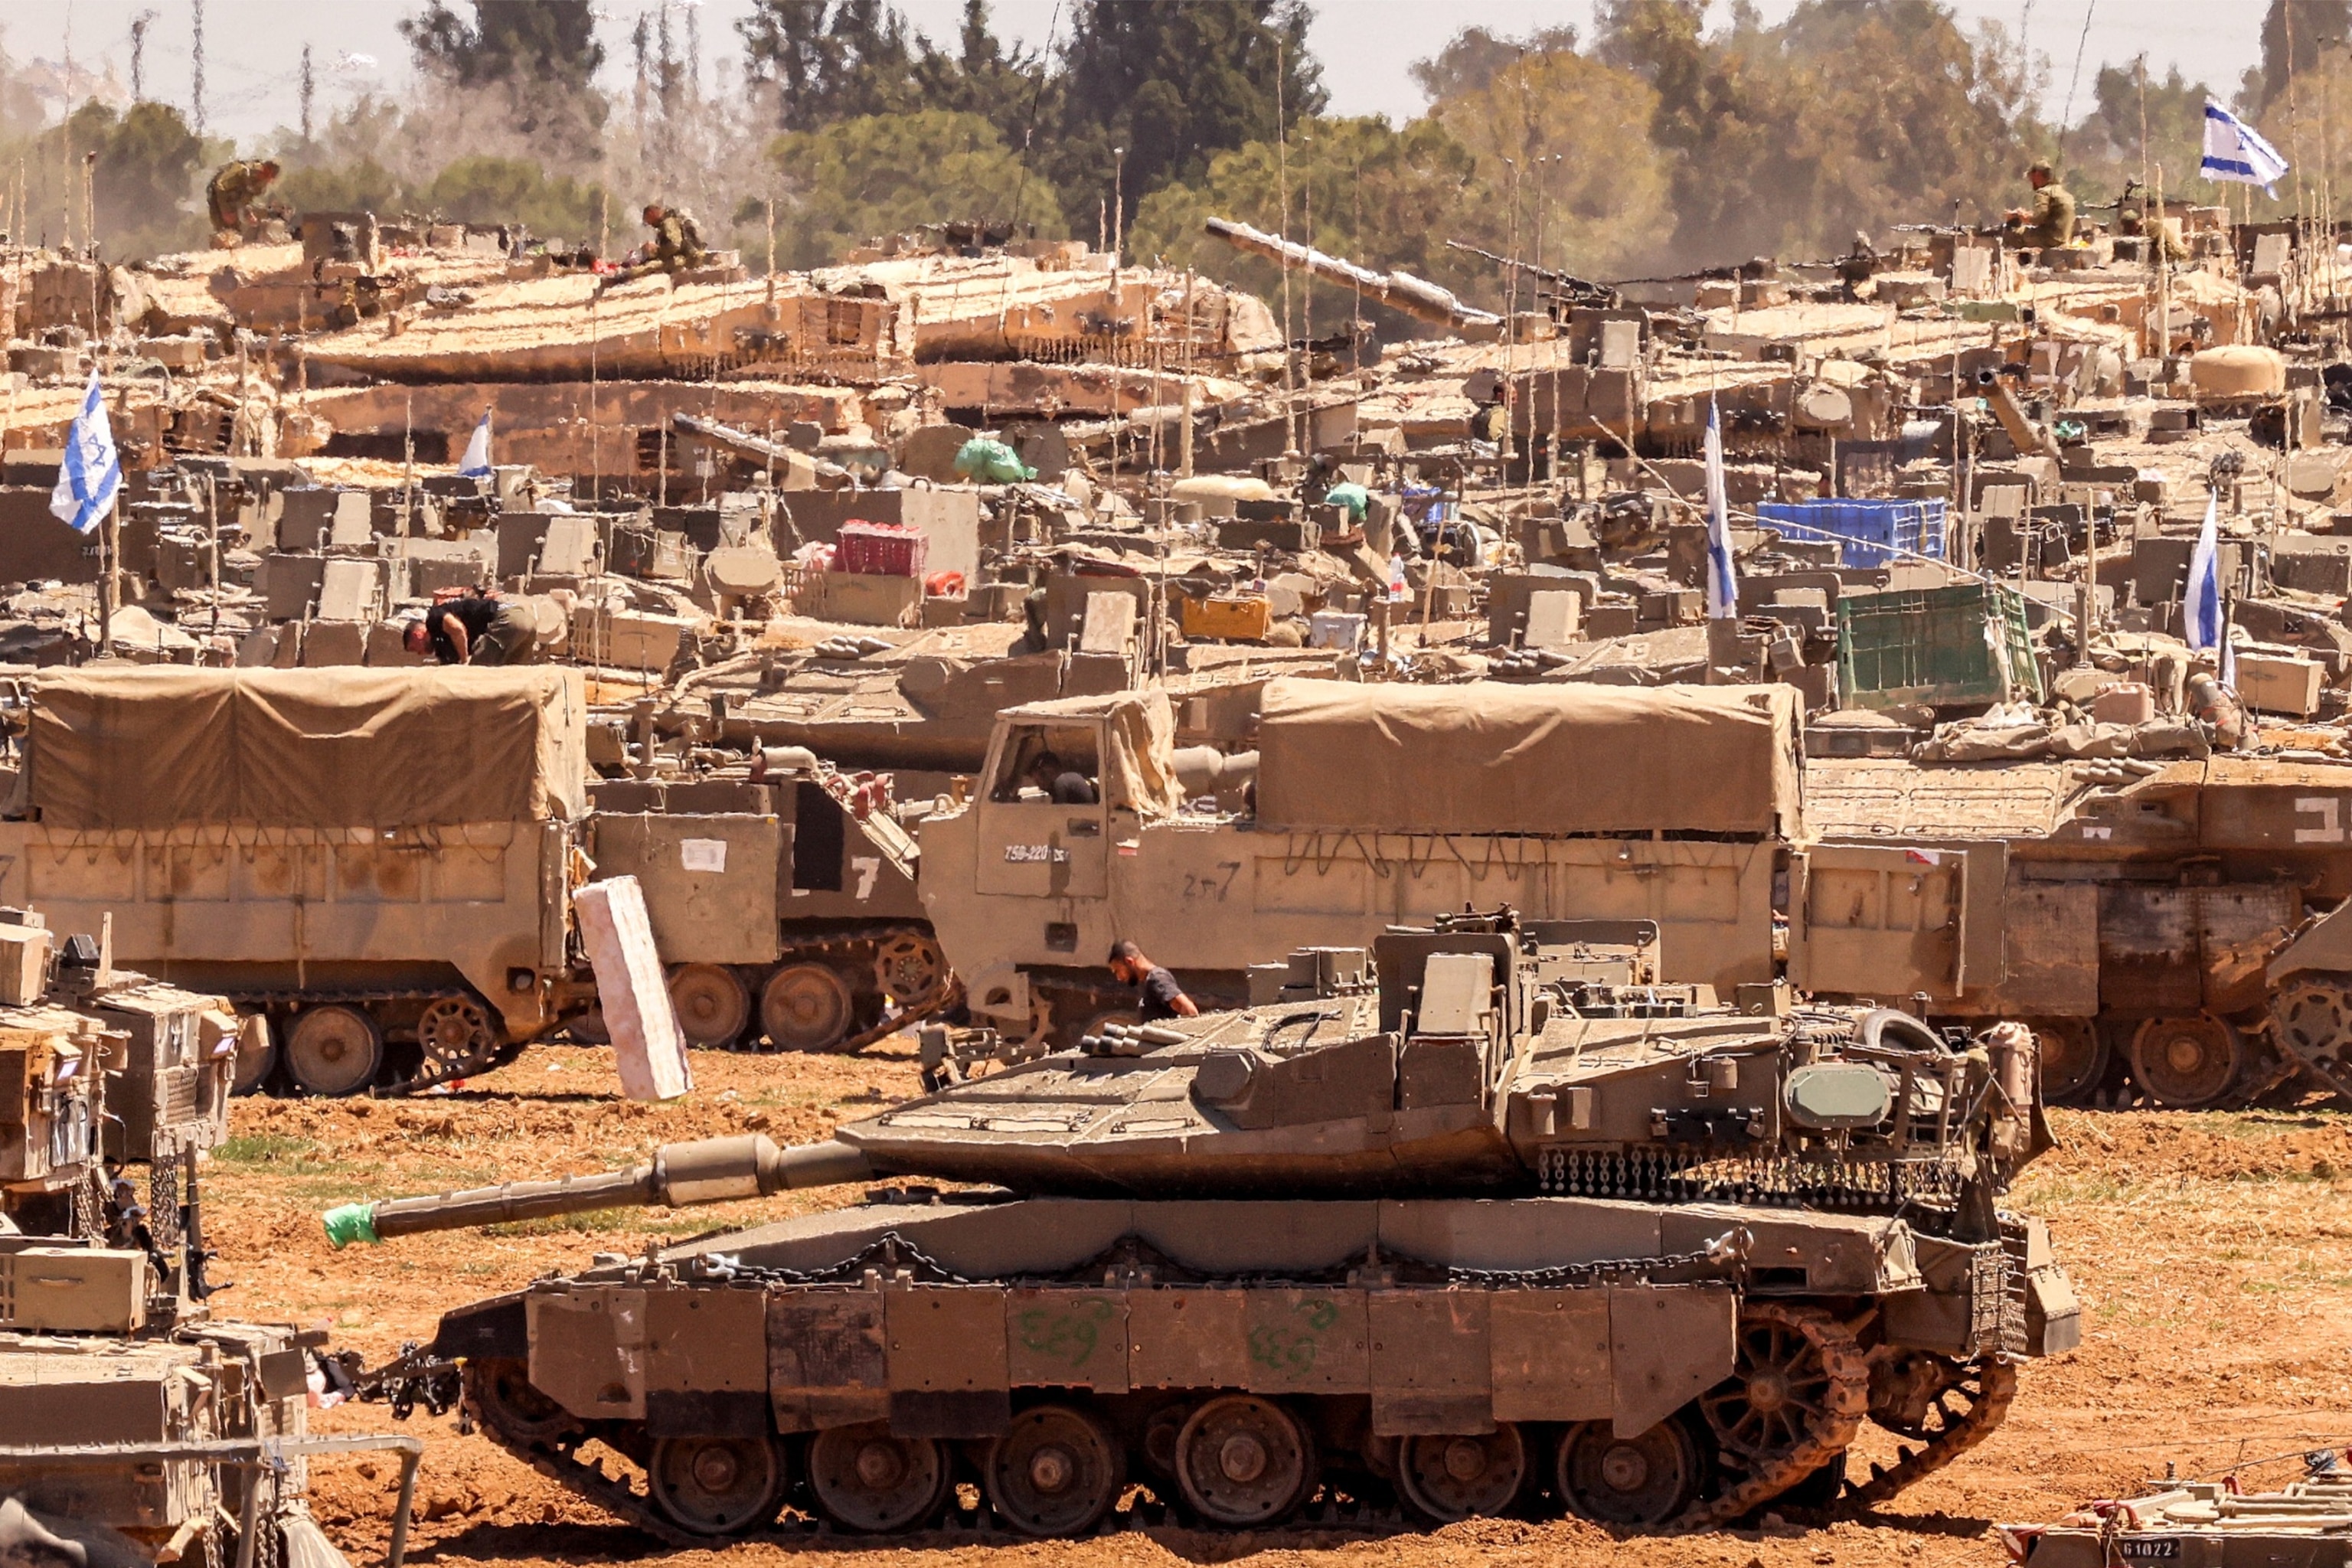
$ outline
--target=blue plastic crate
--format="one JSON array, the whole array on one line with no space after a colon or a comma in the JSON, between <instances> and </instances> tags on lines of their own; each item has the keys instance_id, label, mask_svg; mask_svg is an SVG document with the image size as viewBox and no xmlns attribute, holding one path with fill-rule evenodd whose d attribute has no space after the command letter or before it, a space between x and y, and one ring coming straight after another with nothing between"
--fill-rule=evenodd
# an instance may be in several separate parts
<instances>
[{"instance_id":1,"label":"blue plastic crate","mask_svg":"<svg viewBox=\"0 0 2352 1568\"><path fill-rule=\"evenodd\" d=\"M1920 556L1941 560L1945 555L1947 502L1942 500L1837 499L1805 502L1761 502L1755 510L1766 525L1789 524L1791 540L1810 542L1832 536L1842 542L1843 563L1853 566L1874 567Z\"/></svg>"}]
</instances>

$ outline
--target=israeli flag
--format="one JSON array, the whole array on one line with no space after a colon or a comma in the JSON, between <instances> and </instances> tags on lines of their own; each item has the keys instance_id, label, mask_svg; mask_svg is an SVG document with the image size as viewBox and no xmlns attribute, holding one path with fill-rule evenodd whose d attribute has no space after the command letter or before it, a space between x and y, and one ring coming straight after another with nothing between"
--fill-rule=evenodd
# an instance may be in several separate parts
<instances>
[{"instance_id":1,"label":"israeli flag","mask_svg":"<svg viewBox=\"0 0 2352 1568\"><path fill-rule=\"evenodd\" d=\"M1738 597L1732 548L1728 531L1728 512L1722 440L1715 400L1711 395L1704 449L1708 525L1707 542L1706 608L1707 618L1738 618Z\"/></svg>"},{"instance_id":2,"label":"israeli flag","mask_svg":"<svg viewBox=\"0 0 2352 1568\"><path fill-rule=\"evenodd\" d=\"M2212 496L2190 558L2184 593L2182 639L2193 649L2221 649L2223 642L2222 597L2219 576L2217 538L2217 494Z\"/></svg>"},{"instance_id":3,"label":"israeli flag","mask_svg":"<svg viewBox=\"0 0 2352 1568\"><path fill-rule=\"evenodd\" d=\"M2275 200L2275 181L2289 172L2289 163L2259 133L2209 99L2205 105L2204 136L2200 172L2207 180L2261 185Z\"/></svg>"},{"instance_id":4,"label":"israeli flag","mask_svg":"<svg viewBox=\"0 0 2352 1568\"><path fill-rule=\"evenodd\" d=\"M457 471L460 477L490 478L492 473L490 452L491 412L487 410L471 435Z\"/></svg>"},{"instance_id":5,"label":"israeli flag","mask_svg":"<svg viewBox=\"0 0 2352 1568\"><path fill-rule=\"evenodd\" d=\"M121 485L121 460L102 400L99 374L93 369L81 408L69 426L50 507L52 513L85 535L97 527L113 505Z\"/></svg>"}]
</instances>

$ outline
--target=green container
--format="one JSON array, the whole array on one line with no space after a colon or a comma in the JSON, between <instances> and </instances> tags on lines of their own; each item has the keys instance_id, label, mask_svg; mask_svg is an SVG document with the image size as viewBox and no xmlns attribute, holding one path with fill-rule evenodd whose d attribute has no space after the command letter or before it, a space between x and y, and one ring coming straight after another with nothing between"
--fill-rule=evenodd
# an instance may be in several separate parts
<instances>
[{"instance_id":1,"label":"green container","mask_svg":"<svg viewBox=\"0 0 2352 1568\"><path fill-rule=\"evenodd\" d=\"M1839 671L1843 700L1850 706L1876 710L1909 704L1955 706L2001 702L2024 698L2039 702L2044 697L2021 595L1992 584L1969 583L1940 588L1842 595L1838 602Z\"/></svg>"}]
</instances>

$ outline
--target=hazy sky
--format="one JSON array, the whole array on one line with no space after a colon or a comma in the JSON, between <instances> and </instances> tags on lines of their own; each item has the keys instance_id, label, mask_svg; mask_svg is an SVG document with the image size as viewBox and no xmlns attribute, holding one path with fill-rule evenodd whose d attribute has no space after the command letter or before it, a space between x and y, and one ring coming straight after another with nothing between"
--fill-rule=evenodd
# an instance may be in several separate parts
<instances>
[{"instance_id":1,"label":"hazy sky","mask_svg":"<svg viewBox=\"0 0 2352 1568\"><path fill-rule=\"evenodd\" d=\"M418 0L205 0L205 105L209 129L249 140L295 121L302 47L311 45L322 105L367 86L397 92L409 76L407 53L395 24L422 6ZM2260 0L1951 0L1964 20L1999 20L2050 62L2046 111L2063 113L2071 89L2076 116L2087 108L2096 65L2147 52L2156 75L2174 64L2228 96L2259 56ZM1423 107L1407 69L1413 60L1433 54L1460 28L1475 23L1508 35L1562 21L1588 29L1592 0L1475 0L1466 5L1431 4L1428 0L1318 0L1311 37L1339 114L1383 113L1401 122ZM132 17L152 12L144 54L148 93L184 106L191 100L193 0L11 0L0 8L0 46L20 63L32 58L112 71L128 85ZM751 9L747 0L668 0L681 47L689 10L700 30L705 67L735 54L734 19ZM994 0L998 29L1033 46L1069 22L1067 0ZM660 9L661 0L600 0L609 56L617 67L626 58L626 36L638 16ZM954 37L961 0L898 0L917 28L942 40ZM1796 0L1758 0L1768 18L1786 15Z\"/></svg>"}]
</instances>

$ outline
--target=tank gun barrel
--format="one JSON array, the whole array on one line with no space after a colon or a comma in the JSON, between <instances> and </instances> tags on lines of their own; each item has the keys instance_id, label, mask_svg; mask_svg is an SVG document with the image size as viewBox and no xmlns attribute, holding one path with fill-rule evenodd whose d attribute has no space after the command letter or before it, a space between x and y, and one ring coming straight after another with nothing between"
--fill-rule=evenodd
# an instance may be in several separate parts
<instances>
[{"instance_id":1,"label":"tank gun barrel","mask_svg":"<svg viewBox=\"0 0 2352 1568\"><path fill-rule=\"evenodd\" d=\"M544 1218L622 1206L684 1206L771 1195L787 1190L863 1181L874 1174L863 1152L837 1141L782 1149L762 1135L749 1134L662 1146L648 1163L599 1175L512 1183L463 1191L343 1205L321 1216L330 1240L338 1249L354 1241L375 1243L394 1237Z\"/></svg>"},{"instance_id":2,"label":"tank gun barrel","mask_svg":"<svg viewBox=\"0 0 2352 1568\"><path fill-rule=\"evenodd\" d=\"M1235 247L1303 270L1338 286L1356 289L1431 324L1453 329L1499 324L1499 316L1465 304L1448 289L1403 271L1377 272L1303 245L1278 237L1242 223L1210 216L1205 223L1206 231Z\"/></svg>"}]
</instances>

